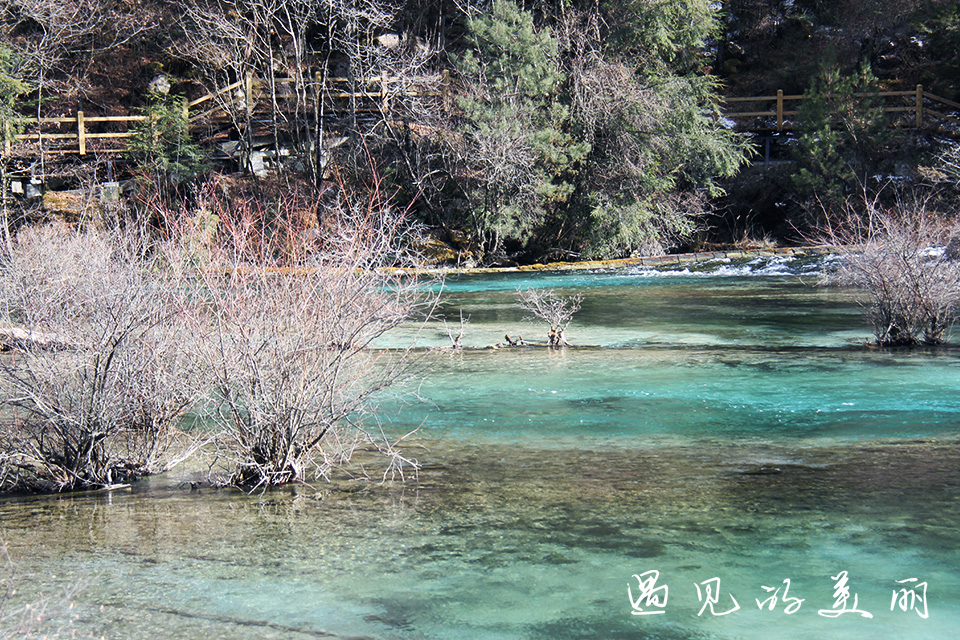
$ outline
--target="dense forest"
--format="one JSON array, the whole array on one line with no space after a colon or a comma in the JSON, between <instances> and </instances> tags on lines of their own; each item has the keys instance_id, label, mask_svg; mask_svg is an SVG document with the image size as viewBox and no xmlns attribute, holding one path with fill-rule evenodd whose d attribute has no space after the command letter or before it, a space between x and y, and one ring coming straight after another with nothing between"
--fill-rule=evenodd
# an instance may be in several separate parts
<instances>
[{"instance_id":1,"label":"dense forest","mask_svg":"<svg viewBox=\"0 0 960 640\"><path fill-rule=\"evenodd\" d=\"M924 131L894 127L871 93L923 87L950 101L960 101L960 5L946 0L663 0L515 2L511 0L233 0L3 0L0 52L0 116L6 141L26 126L20 119L77 113L146 115L123 157L45 158L44 153L4 155L4 173L58 175L66 186L83 187L110 177L138 177L126 191L131 209L154 216L156 207L189 209L207 197L225 208L252 199L320 211L327 201L374 188L407 214L409 246L433 259L485 265L564 259L611 258L697 246L705 242L801 241L835 210L856 199L923 197L944 213L955 207L957 184L956 126ZM777 91L805 95L790 133L764 139L735 130L723 116L723 96L768 95ZM213 93L231 126L185 119L181 101ZM35 200L4 198L8 226L45 215ZM258 112L243 91L215 94L248 78L259 79ZM336 93L335 79L355 97L334 107L310 96ZM778 161L753 165L773 138ZM381 97L375 109L357 102L363 93ZM370 79L391 79L391 89L369 89Z\"/></svg>"}]
</instances>

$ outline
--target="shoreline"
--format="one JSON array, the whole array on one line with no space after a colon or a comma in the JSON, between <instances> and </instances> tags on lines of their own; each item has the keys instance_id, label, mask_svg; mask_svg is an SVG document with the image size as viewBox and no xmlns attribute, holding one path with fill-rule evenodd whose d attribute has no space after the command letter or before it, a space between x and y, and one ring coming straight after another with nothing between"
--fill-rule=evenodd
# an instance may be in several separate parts
<instances>
[{"instance_id":1,"label":"shoreline","mask_svg":"<svg viewBox=\"0 0 960 640\"><path fill-rule=\"evenodd\" d=\"M719 259L739 259L753 257L794 256L799 257L828 254L835 248L825 245L796 247L722 250L672 254L605 260L541 263L504 267L458 267L436 266L413 268L394 268L389 270L421 274L460 275L476 275L533 272L564 271L583 271L595 269L614 269L638 266L654 266L696 264Z\"/></svg>"}]
</instances>

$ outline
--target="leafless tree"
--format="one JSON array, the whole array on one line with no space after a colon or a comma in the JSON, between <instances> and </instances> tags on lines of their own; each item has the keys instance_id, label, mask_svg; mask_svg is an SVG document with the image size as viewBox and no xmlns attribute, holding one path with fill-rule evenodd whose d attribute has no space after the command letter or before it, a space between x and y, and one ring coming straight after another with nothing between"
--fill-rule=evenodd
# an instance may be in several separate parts
<instances>
[{"instance_id":1,"label":"leafless tree","mask_svg":"<svg viewBox=\"0 0 960 640\"><path fill-rule=\"evenodd\" d=\"M45 106L51 97L79 100L88 86L85 80L90 68L90 61L96 54L111 50L154 27L132 12L113 11L111 5L103 0L0 0L0 19L5 23L6 33L0 37L30 61L28 79L37 91L35 118L41 118ZM40 137L41 165L43 161L44 141Z\"/></svg>"},{"instance_id":2,"label":"leafless tree","mask_svg":"<svg viewBox=\"0 0 960 640\"><path fill-rule=\"evenodd\" d=\"M305 152L322 139L323 110L330 94L349 89L351 94L372 92L365 82L372 75L381 76L387 69L377 69L377 37L392 21L394 8L387 3L370 0L351 2L340 0L226 0L212 3L192 2L186 8L182 16L183 37L175 48L178 54L195 61L206 77L208 86L213 90L252 74L265 84L266 90L253 97L246 89L219 95L220 104L247 133L249 144L256 104L247 104L248 99L263 100L275 145L279 146L281 133L290 135L295 145ZM317 30L325 34L322 50L325 59L317 59L308 35ZM325 79L346 74L351 86L332 87ZM345 59L331 60L335 53Z\"/></svg>"},{"instance_id":3,"label":"leafless tree","mask_svg":"<svg viewBox=\"0 0 960 640\"><path fill-rule=\"evenodd\" d=\"M0 292L4 322L28 331L57 337L55 342L27 340L16 355L0 359L0 382L6 422L0 442L0 489L57 491L111 485L167 469L180 449L178 421L197 399L189 382L191 366L183 348L184 332L179 331L181 306L137 241L129 243L94 232L79 232L59 225L21 231L0 270Z\"/></svg>"},{"instance_id":4,"label":"leafless tree","mask_svg":"<svg viewBox=\"0 0 960 640\"><path fill-rule=\"evenodd\" d=\"M548 336L550 347L570 346L564 336L566 330L576 313L580 310L583 297L580 293L566 297L561 296L551 289L540 289L531 288L518 290L517 294L520 305L532 318L543 321L550 325Z\"/></svg>"},{"instance_id":5,"label":"leafless tree","mask_svg":"<svg viewBox=\"0 0 960 640\"><path fill-rule=\"evenodd\" d=\"M462 349L462 341L466 325L468 324L469 318L465 318L462 309L459 312L459 327L456 336L445 318L442 322L445 330L446 331L451 342L451 349L458 350Z\"/></svg>"},{"instance_id":6,"label":"leafless tree","mask_svg":"<svg viewBox=\"0 0 960 640\"><path fill-rule=\"evenodd\" d=\"M867 308L867 314L874 326L877 343L882 346L935 345L943 342L960 309L960 261L948 249L960 236L960 227L955 220L943 219L925 208L923 203L884 208L868 200L863 207L850 207L821 234L820 241L836 246L841 256L840 268L826 277L826 282L860 288L869 293L871 300Z\"/></svg>"},{"instance_id":7,"label":"leafless tree","mask_svg":"<svg viewBox=\"0 0 960 640\"><path fill-rule=\"evenodd\" d=\"M422 289L415 278L390 268L403 215L376 195L354 202L342 201L323 210L322 227L303 225L280 233L263 227L256 213L262 203L206 201L205 207L224 218L207 245L205 267L192 275L195 290L202 292L190 313L190 333L200 339L196 356L206 388L209 418L218 433L218 453L229 464L229 483L251 489L322 477L349 460L356 449L373 447L387 462L383 477L417 467L378 426L375 400L408 376L413 353L406 343L391 348L390 331L417 316L423 302ZM298 219L281 193L271 205L286 220ZM170 262L175 262L183 246L173 246Z\"/></svg>"}]
</instances>

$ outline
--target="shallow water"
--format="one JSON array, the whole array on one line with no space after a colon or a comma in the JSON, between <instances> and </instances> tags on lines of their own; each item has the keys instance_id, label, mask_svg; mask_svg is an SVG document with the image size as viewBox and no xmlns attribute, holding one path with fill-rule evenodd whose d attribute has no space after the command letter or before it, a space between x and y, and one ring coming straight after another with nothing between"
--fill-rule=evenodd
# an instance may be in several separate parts
<instances>
[{"instance_id":1,"label":"shallow water","mask_svg":"<svg viewBox=\"0 0 960 640\"><path fill-rule=\"evenodd\" d=\"M385 402L386 428L399 434L419 427L406 449L424 465L418 481L383 485L353 481L286 489L257 496L210 490L191 491L178 474L152 479L127 492L0 500L0 533L18 564L23 601L81 583L75 607L50 623L73 617L73 630L113 638L349 638L406 639L721 638L952 638L960 624L960 402L960 361L954 348L893 352L862 348L869 335L851 294L812 287L791 270L770 274L771 265L720 265L704 274L614 273L448 280L444 310L469 309L466 343L481 346L518 326L535 336L512 301L516 286L549 286L586 294L584 308L567 334L574 349L471 350L425 354L431 373L419 390L427 404ZM633 615L627 586L637 600L641 573L659 570L658 586L669 586L664 614ZM927 583L926 609L890 610L893 590ZM796 614L757 607L789 578L789 596L804 599ZM836 578L848 571L850 599L873 618L850 612L834 618ZM728 615L713 615L699 598L711 578L720 578L715 613L741 607ZM420 339L442 345L447 336L431 326Z\"/></svg>"},{"instance_id":2,"label":"shallow water","mask_svg":"<svg viewBox=\"0 0 960 640\"><path fill-rule=\"evenodd\" d=\"M447 327L432 322L416 335L423 346L450 346L449 330L457 334L461 312L466 321L463 343L464 347L484 347L504 341L504 333L536 342L546 342L547 327L528 320L517 304L516 290L527 288L550 288L562 295L584 294L583 305L567 333L567 339L575 345L611 348L633 348L651 346L766 346L770 347L862 345L870 336L870 328L865 325L854 294L816 286L817 277L812 271L821 264L797 259L775 258L736 265L718 261L691 267L657 270L641 268L591 273L515 273L496 276L476 276L447 279L442 286L443 296L438 315L447 318Z\"/></svg>"}]
</instances>

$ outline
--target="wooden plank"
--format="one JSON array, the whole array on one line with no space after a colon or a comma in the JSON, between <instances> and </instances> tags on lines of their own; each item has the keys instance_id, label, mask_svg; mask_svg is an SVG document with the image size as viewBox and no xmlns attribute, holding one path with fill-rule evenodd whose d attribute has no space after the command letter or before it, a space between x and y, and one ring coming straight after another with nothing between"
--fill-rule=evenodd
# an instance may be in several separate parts
<instances>
[{"instance_id":1,"label":"wooden plank","mask_svg":"<svg viewBox=\"0 0 960 640\"><path fill-rule=\"evenodd\" d=\"M239 81L215 92L206 94L206 95L191 101L187 103L188 107L193 107L206 101L211 100L223 94L237 89L243 86L244 81Z\"/></svg>"},{"instance_id":2,"label":"wooden plank","mask_svg":"<svg viewBox=\"0 0 960 640\"><path fill-rule=\"evenodd\" d=\"M960 119L952 115L947 114L927 108L924 112L939 119L960 123Z\"/></svg>"},{"instance_id":3,"label":"wooden plank","mask_svg":"<svg viewBox=\"0 0 960 640\"><path fill-rule=\"evenodd\" d=\"M137 133L133 131L128 131L126 132L93 133L87 133L85 138L92 139L120 139L134 137Z\"/></svg>"},{"instance_id":4,"label":"wooden plank","mask_svg":"<svg viewBox=\"0 0 960 640\"><path fill-rule=\"evenodd\" d=\"M775 117L778 113L775 111L766 111L764 112L725 112L722 114L726 117L734 118L743 117Z\"/></svg>"},{"instance_id":5,"label":"wooden plank","mask_svg":"<svg viewBox=\"0 0 960 640\"><path fill-rule=\"evenodd\" d=\"M47 156L77 155L78 155L78 149L46 149L43 153Z\"/></svg>"},{"instance_id":6,"label":"wooden plank","mask_svg":"<svg viewBox=\"0 0 960 640\"><path fill-rule=\"evenodd\" d=\"M85 117L85 122L141 122L147 120L149 116L141 115L132 115L128 116L99 116Z\"/></svg>"},{"instance_id":7,"label":"wooden plank","mask_svg":"<svg viewBox=\"0 0 960 640\"><path fill-rule=\"evenodd\" d=\"M912 90L906 91L889 91L867 92L856 92L852 94L855 97L865 98L872 97L912 97L916 93Z\"/></svg>"},{"instance_id":8,"label":"wooden plank","mask_svg":"<svg viewBox=\"0 0 960 640\"><path fill-rule=\"evenodd\" d=\"M450 111L453 103L451 78L449 69L444 69L441 78L441 88L440 92L442 96L443 109L446 113Z\"/></svg>"},{"instance_id":9,"label":"wooden plank","mask_svg":"<svg viewBox=\"0 0 960 640\"><path fill-rule=\"evenodd\" d=\"M722 97L721 101L727 103L756 102L761 101L774 101L779 99L780 95L763 95L759 96ZM852 95L857 97L913 97L914 91L909 91L892 91L870 92L859 92ZM799 100L805 100L807 96L800 94L783 94L782 99L786 101Z\"/></svg>"},{"instance_id":10,"label":"wooden plank","mask_svg":"<svg viewBox=\"0 0 960 640\"><path fill-rule=\"evenodd\" d=\"M960 109L960 103L955 102L927 92L923 92L924 97L932 101L939 102L948 106L952 107L956 109Z\"/></svg>"},{"instance_id":11,"label":"wooden plank","mask_svg":"<svg viewBox=\"0 0 960 640\"><path fill-rule=\"evenodd\" d=\"M885 91L853 94L859 97L909 97L914 95L914 91L909 90L907 91Z\"/></svg>"},{"instance_id":12,"label":"wooden plank","mask_svg":"<svg viewBox=\"0 0 960 640\"><path fill-rule=\"evenodd\" d=\"M37 118L17 118L13 120L19 124L29 125L42 124L66 124L75 122L75 118L71 117L72 118L41 118L39 122Z\"/></svg>"},{"instance_id":13,"label":"wooden plank","mask_svg":"<svg viewBox=\"0 0 960 640\"><path fill-rule=\"evenodd\" d=\"M776 112L777 122L777 130L782 132L784 120L784 112L783 108L784 98L783 91L778 89L777 98Z\"/></svg>"},{"instance_id":14,"label":"wooden plank","mask_svg":"<svg viewBox=\"0 0 960 640\"><path fill-rule=\"evenodd\" d=\"M916 115L916 128L922 128L923 124L923 92L922 85L918 84L916 87L915 101Z\"/></svg>"},{"instance_id":15,"label":"wooden plank","mask_svg":"<svg viewBox=\"0 0 960 640\"><path fill-rule=\"evenodd\" d=\"M28 140L37 139L37 141L41 135L45 139L77 139L77 133L63 134L39 133L32 133L30 134L18 134L16 137L17 140Z\"/></svg>"},{"instance_id":16,"label":"wooden plank","mask_svg":"<svg viewBox=\"0 0 960 640\"><path fill-rule=\"evenodd\" d=\"M254 79L252 71L247 71L245 75L244 83L244 92L245 106L247 121L251 119L253 111L253 99Z\"/></svg>"},{"instance_id":17,"label":"wooden plank","mask_svg":"<svg viewBox=\"0 0 960 640\"><path fill-rule=\"evenodd\" d=\"M743 97L725 97L721 98L722 102L730 103L747 102L762 101L777 100L776 94L771 96L765 96Z\"/></svg>"}]
</instances>

